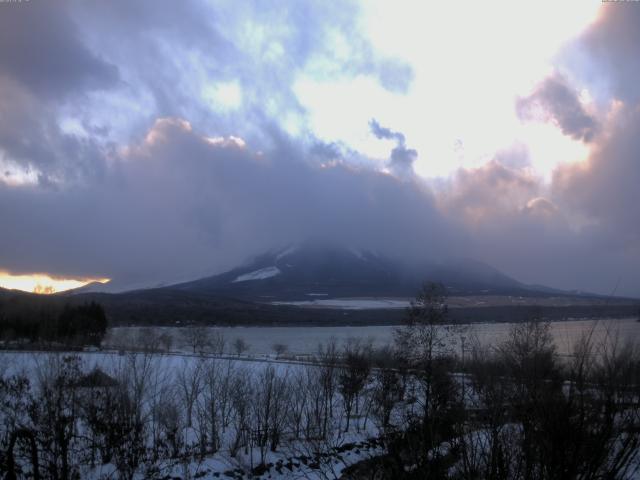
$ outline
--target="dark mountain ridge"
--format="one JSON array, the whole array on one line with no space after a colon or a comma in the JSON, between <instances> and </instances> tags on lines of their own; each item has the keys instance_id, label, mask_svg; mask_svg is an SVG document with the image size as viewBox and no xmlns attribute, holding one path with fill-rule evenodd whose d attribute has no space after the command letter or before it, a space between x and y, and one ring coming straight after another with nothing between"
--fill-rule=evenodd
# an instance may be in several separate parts
<instances>
[{"instance_id":1,"label":"dark mountain ridge","mask_svg":"<svg viewBox=\"0 0 640 480\"><path fill-rule=\"evenodd\" d=\"M360 297L413 297L424 282L435 282L444 284L451 295L535 295L549 293L526 285L481 262L469 259L453 259L442 262L426 262L410 263L366 251L308 243L265 253L239 267L224 273L176 285L168 288L187 291L214 294L257 301L301 301L314 297L337 298Z\"/></svg>"},{"instance_id":2,"label":"dark mountain ridge","mask_svg":"<svg viewBox=\"0 0 640 480\"><path fill-rule=\"evenodd\" d=\"M39 308L47 308L52 303L68 302L74 304L94 301L102 304L112 325L184 325L193 323L227 325L365 325L398 323L404 315L403 308L373 307L367 302L356 308L328 307L321 301L327 299L374 299L394 297L406 300L413 298L425 282L437 282L445 285L450 296L452 319L465 322L517 321L531 317L534 308L540 316L553 320L593 317L628 317L636 314L638 301L562 291L542 286L528 286L483 263L468 259L455 259L439 262L408 263L372 252L308 242L303 244L267 252L228 272L174 285L115 293L76 290L49 296L44 296L0 289L0 311L17 301ZM306 306L319 306L323 308L306 308L286 302L301 302Z\"/></svg>"}]
</instances>

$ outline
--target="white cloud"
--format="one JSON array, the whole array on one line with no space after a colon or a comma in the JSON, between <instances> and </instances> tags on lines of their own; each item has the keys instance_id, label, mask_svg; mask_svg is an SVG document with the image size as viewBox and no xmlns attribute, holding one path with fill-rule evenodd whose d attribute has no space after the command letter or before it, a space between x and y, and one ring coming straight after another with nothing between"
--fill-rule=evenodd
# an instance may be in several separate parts
<instances>
[{"instance_id":1,"label":"white cloud","mask_svg":"<svg viewBox=\"0 0 640 480\"><path fill-rule=\"evenodd\" d=\"M221 111L223 112L240 108L242 104L243 99L241 86L238 82L233 81L229 82L224 82L207 85L203 89L202 96L205 101L209 103L210 107L214 110Z\"/></svg>"}]
</instances>

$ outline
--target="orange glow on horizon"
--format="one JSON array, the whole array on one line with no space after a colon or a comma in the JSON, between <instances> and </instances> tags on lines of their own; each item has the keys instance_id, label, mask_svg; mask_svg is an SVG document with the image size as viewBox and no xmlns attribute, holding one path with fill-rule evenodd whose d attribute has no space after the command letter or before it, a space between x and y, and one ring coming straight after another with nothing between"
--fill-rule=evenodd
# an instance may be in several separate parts
<instances>
[{"instance_id":1,"label":"orange glow on horizon","mask_svg":"<svg viewBox=\"0 0 640 480\"><path fill-rule=\"evenodd\" d=\"M5 271L0 271L0 288L19 290L32 293L43 294L51 294L81 287L93 282L106 283L111 280L107 278L63 278L44 273L25 274L15 275Z\"/></svg>"}]
</instances>

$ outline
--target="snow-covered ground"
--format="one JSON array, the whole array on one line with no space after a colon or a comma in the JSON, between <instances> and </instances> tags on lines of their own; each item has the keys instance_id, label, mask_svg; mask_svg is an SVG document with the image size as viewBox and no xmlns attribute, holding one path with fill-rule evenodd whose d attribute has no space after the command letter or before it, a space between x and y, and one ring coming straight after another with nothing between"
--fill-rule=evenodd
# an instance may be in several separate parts
<instances>
[{"instance_id":1,"label":"snow-covered ground","mask_svg":"<svg viewBox=\"0 0 640 480\"><path fill-rule=\"evenodd\" d=\"M183 410L178 420L181 455L160 458L149 465L141 464L134 478L161 478L148 473L159 472L162 478L279 478L283 479L304 478L315 479L338 478L344 468L384 452L375 438L379 433L374 418L353 415L350 429L345 432L344 414L338 393L331 400L334 416L329 420L330 432L327 438L302 440L291 430L292 405L307 398L289 388L308 385L309 373L320 367L258 361L211 358L193 355L93 352L0 352L0 376L22 375L32 380L36 390L39 379L62 363L66 355L77 355L80 359L83 372L90 372L97 368L115 379L123 379L130 375L141 375L133 382L143 390L142 413L150 424L144 431L149 435L164 424L162 418L155 420L155 411L167 400L184 409L189 397L182 397L191 388L197 388L197 396L193 404L193 426L188 426ZM202 431L198 423L208 415L207 391L214 374L217 382L224 382L226 377L232 379L232 383L248 376L252 385L247 403L243 403L255 417L251 422L268 421L259 417L262 411L260 402L266 368L273 368L276 377L287 382L283 406L289 413L280 413L283 422L278 448L273 452L269 446L242 443L235 452L233 445L237 437L236 420L230 416L226 430L222 426L219 451L199 454ZM107 463L92 468L87 464L82 464L81 478L120 478L115 464ZM77 429L80 438L86 437L85 427L80 420ZM228 397L230 402L236 402L232 389ZM225 417L219 412L217 419L222 424ZM264 394L277 395L276 391L264 390ZM260 471L254 470L263 460L264 465ZM216 390L219 403L222 390ZM193 386L197 374L199 387ZM255 423L250 423L251 428L257 428ZM273 409L269 415L278 415ZM216 388L221 388L224 384L218 383Z\"/></svg>"},{"instance_id":2,"label":"snow-covered ground","mask_svg":"<svg viewBox=\"0 0 640 480\"><path fill-rule=\"evenodd\" d=\"M134 342L161 333L173 334L176 342L170 354L123 353L99 351L78 353L85 373L97 368L122 382L133 381L132 385L144 385L143 413L150 425L149 434L167 428L157 409L175 406L181 409L176 421L182 454L162 457L152 465L141 465L135 478L145 478L151 467L162 473L162 478L183 478L338 478L346 467L385 452L374 439L379 433L371 405L363 394L359 414L352 417L350 428L346 429L342 397L337 393L332 397L332 434L317 442L311 437L305 441L291 430L295 422L296 409L301 405L309 420L315 418L310 409L323 404L310 401L317 393L321 377L314 374L324 367L279 360L271 351L273 344L287 338L292 342L297 338L305 339L298 346L300 352L310 354L317 352L317 345L333 338L343 341L349 338L368 339L367 334L376 333L374 345L388 344L393 338L393 327L264 328L211 328L212 332L223 333L229 347L235 338L245 338L253 348L241 357L233 358L227 353L221 358L188 354L189 346L178 343L184 329L175 328L153 329L114 329L110 332L111 340L130 337ZM238 402L252 413L251 431L268 416L260 417L268 369L272 369L277 378L288 382L285 390L286 418L277 451L243 441L242 446L233 452L233 445L240 429L236 427L233 415L220 413L215 422L228 418L227 430L222 430L219 451L200 454L198 448L204 437L197 415L204 423L209 421L207 389L212 380L220 390L225 378L232 379L233 388L226 393L229 402ZM632 319L624 320L559 322L552 324L552 334L561 353L577 340L582 333L592 330L594 341L615 337L623 341L640 340L640 323ZM15 352L0 352L0 375L22 374L37 384L39 380L64 354ZM467 339L475 335L484 345L495 345L505 338L511 326L503 324L471 325L462 335ZM107 463L94 469L83 463L82 478L119 478L114 464ZM199 379L198 395L194 401L194 420L191 426L187 424L184 413L196 373ZM247 402L229 392L236 391L237 382L246 381L250 386L246 392ZM258 473L253 469L263 460L265 466ZM275 407L269 415L278 415ZM290 353L296 351L289 342ZM169 405L161 403L168 399Z\"/></svg>"}]
</instances>

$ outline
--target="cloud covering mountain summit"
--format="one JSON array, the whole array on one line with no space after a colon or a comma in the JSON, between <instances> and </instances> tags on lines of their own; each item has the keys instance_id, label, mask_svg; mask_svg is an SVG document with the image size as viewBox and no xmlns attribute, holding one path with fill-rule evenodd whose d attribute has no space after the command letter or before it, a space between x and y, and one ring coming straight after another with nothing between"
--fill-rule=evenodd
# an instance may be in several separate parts
<instances>
[{"instance_id":1,"label":"cloud covering mountain summit","mask_svg":"<svg viewBox=\"0 0 640 480\"><path fill-rule=\"evenodd\" d=\"M445 60L434 55L427 71L409 55L394 55L365 27L368 5L318 2L247 4L191 1L168 3L114 1L106 5L64 0L53 6L41 1L0 3L0 269L18 273L46 272L56 275L117 278L132 284L147 281L164 282L226 270L248 256L277 245L314 238L416 258L462 256L480 259L525 282L606 293L621 279L621 294L640 295L639 164L640 96L636 93L638 9L632 6L602 5L597 19L560 51L544 75L517 83L519 93L494 106L511 114L515 126L502 124L489 108L477 109L477 85L488 87L482 74L494 78L513 73L509 57L483 66L472 56L455 59L468 64L468 76L449 76L435 67ZM550 137L561 146L550 169L539 171L539 151ZM457 162L445 175L427 176L424 167L454 156ZM441 137L440 123L478 133L458 140ZM318 104L333 106L340 114L325 118L308 101L308 91ZM497 150L491 134L513 136ZM453 109L431 114L441 99ZM565 146L584 155L578 159L565 155ZM325 132L344 131L350 135L332 137Z\"/></svg>"}]
</instances>

